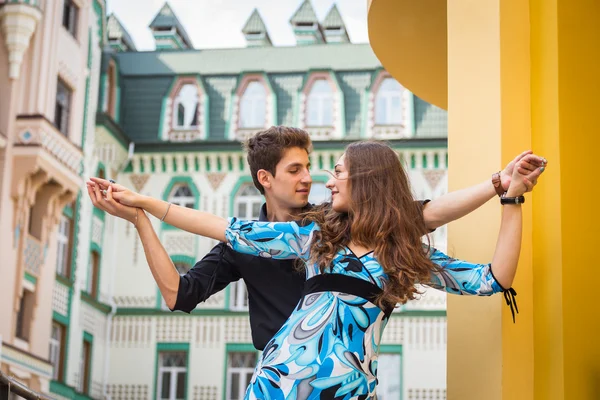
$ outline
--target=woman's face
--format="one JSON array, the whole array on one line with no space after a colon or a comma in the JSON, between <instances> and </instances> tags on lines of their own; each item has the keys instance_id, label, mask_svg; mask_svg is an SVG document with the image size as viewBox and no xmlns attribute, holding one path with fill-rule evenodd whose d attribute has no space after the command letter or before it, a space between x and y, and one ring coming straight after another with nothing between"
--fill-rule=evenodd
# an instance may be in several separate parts
<instances>
[{"instance_id":1,"label":"woman's face","mask_svg":"<svg viewBox=\"0 0 600 400\"><path fill-rule=\"evenodd\" d=\"M348 212L350 201L349 172L345 164L345 154L340 157L340 158L335 166L334 172L332 178L327 182L326 187L331 190L332 196L332 208L337 212Z\"/></svg>"}]
</instances>

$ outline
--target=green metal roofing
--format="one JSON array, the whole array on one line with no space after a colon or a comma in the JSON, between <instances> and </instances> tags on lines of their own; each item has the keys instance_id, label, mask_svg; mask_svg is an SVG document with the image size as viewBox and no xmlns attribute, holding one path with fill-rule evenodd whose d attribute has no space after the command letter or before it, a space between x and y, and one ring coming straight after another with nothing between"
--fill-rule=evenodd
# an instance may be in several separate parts
<instances>
[{"instance_id":1,"label":"green metal roofing","mask_svg":"<svg viewBox=\"0 0 600 400\"><path fill-rule=\"evenodd\" d=\"M108 18L107 28L108 34L108 39L118 38L116 39L121 39L124 44L132 51L136 51L136 48L132 38L119 20L113 12Z\"/></svg>"},{"instance_id":2,"label":"green metal roofing","mask_svg":"<svg viewBox=\"0 0 600 400\"><path fill-rule=\"evenodd\" d=\"M172 9L168 3L166 2L150 24L149 26L152 30L152 28L171 28L175 27L188 47L193 48L193 45L187 33Z\"/></svg>"},{"instance_id":3,"label":"green metal roofing","mask_svg":"<svg viewBox=\"0 0 600 400\"><path fill-rule=\"evenodd\" d=\"M259 32L263 33L267 33L267 28L257 9L254 9L253 13L252 13L242 30L242 33L255 33Z\"/></svg>"},{"instance_id":4,"label":"green metal roofing","mask_svg":"<svg viewBox=\"0 0 600 400\"><path fill-rule=\"evenodd\" d=\"M301 23L317 23L318 21L314 10L310 0L305 0L295 13L290 20L290 23L294 24Z\"/></svg>"},{"instance_id":5,"label":"green metal roofing","mask_svg":"<svg viewBox=\"0 0 600 400\"><path fill-rule=\"evenodd\" d=\"M273 47L261 47L226 49L189 50L170 52L125 52L117 54L122 75L150 76L165 75L170 76L187 74L220 75L238 74L250 71L262 71L268 73L279 73L326 69L341 71L371 70L382 66L368 44L360 44L344 43L335 45L319 44L307 46Z\"/></svg>"},{"instance_id":6,"label":"green metal roofing","mask_svg":"<svg viewBox=\"0 0 600 400\"><path fill-rule=\"evenodd\" d=\"M332 27L345 27L345 25L342 17L338 9L336 4L334 4L323 21L321 25L325 28Z\"/></svg>"}]
</instances>

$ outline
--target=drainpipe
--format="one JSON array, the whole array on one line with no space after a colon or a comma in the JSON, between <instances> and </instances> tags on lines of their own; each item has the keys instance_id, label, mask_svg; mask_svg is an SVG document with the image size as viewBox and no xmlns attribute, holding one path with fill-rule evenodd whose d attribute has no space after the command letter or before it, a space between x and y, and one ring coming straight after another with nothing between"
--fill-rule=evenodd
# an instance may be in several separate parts
<instances>
[{"instance_id":1,"label":"drainpipe","mask_svg":"<svg viewBox=\"0 0 600 400\"><path fill-rule=\"evenodd\" d=\"M110 279L111 283L108 296L111 309L106 326L105 338L106 338L104 371L103 376L103 398L106 400L110 400L112 399L108 392L108 379L110 360L111 335L113 320L117 310L117 306L114 300L113 295L114 283L117 259L117 253L115 250L118 245L118 236L115 231L112 237L112 261L111 263L112 267ZM132 159L134 154L135 145L132 141L129 145L127 159L121 164L117 170L117 174L116 178L122 173L124 169ZM114 219L113 231L114 231L119 222L119 219Z\"/></svg>"}]
</instances>

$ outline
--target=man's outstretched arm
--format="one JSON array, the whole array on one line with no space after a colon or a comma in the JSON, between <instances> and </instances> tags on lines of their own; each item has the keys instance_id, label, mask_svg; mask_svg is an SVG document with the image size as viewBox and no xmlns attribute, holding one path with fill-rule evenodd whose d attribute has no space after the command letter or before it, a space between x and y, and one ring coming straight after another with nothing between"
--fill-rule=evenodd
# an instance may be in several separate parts
<instances>
[{"instance_id":1,"label":"man's outstretched arm","mask_svg":"<svg viewBox=\"0 0 600 400\"><path fill-rule=\"evenodd\" d=\"M423 214L426 225L428 229L433 230L437 228L462 217L470 213L483 205L497 194L491 179L487 180L474 186L449 193L429 202L424 205ZM522 153L509 163L500 173L502 187L505 192L509 186L511 178L514 168L518 168L518 172L528 177L538 168L545 166L545 159L533 154L530 150ZM527 191L531 191L537 182L533 177L528 183Z\"/></svg>"}]
</instances>

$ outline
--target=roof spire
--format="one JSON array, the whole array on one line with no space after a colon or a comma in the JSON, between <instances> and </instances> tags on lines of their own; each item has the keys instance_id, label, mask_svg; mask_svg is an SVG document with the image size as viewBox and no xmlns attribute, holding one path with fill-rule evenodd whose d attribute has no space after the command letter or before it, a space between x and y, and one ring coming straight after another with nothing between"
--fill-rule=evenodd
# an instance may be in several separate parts
<instances>
[{"instance_id":1,"label":"roof spire","mask_svg":"<svg viewBox=\"0 0 600 400\"><path fill-rule=\"evenodd\" d=\"M165 3L159 12L155 17L149 26L154 36L157 50L166 49L188 49L193 48L192 43L183 26L170 6L168 2Z\"/></svg>"},{"instance_id":2,"label":"roof spire","mask_svg":"<svg viewBox=\"0 0 600 400\"><path fill-rule=\"evenodd\" d=\"M324 43L322 28L317 18L313 7L310 0L304 0L304 1L292 17L290 21L295 33L296 39L298 45L304 45L320 43Z\"/></svg>"},{"instance_id":3,"label":"roof spire","mask_svg":"<svg viewBox=\"0 0 600 400\"><path fill-rule=\"evenodd\" d=\"M322 26L324 30L324 35L327 43L346 43L350 42L350 40L342 17L337 7L337 4L334 3L327 15L323 21Z\"/></svg>"},{"instance_id":4,"label":"roof spire","mask_svg":"<svg viewBox=\"0 0 600 400\"><path fill-rule=\"evenodd\" d=\"M273 46L270 38L265 24L257 9L255 8L246 23L241 32L245 35L248 47L263 46Z\"/></svg>"}]
</instances>

